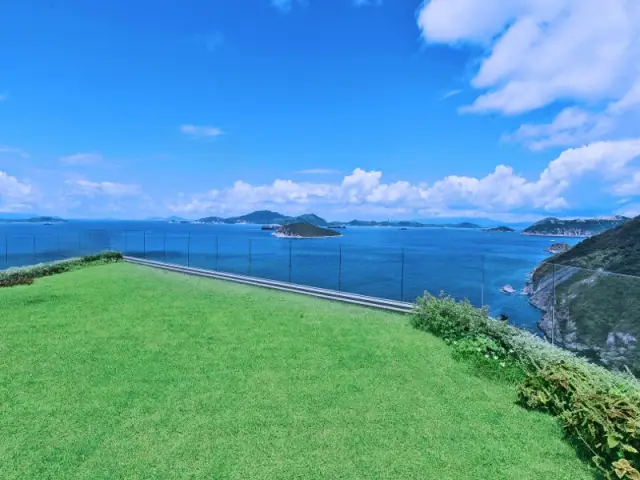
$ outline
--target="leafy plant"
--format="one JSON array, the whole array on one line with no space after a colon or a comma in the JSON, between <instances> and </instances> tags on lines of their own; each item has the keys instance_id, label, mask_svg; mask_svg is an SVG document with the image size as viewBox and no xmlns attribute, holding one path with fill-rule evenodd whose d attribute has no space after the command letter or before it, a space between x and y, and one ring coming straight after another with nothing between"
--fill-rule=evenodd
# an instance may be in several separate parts
<instances>
[{"instance_id":1,"label":"leafy plant","mask_svg":"<svg viewBox=\"0 0 640 480\"><path fill-rule=\"evenodd\" d=\"M123 258L121 252L111 251L105 251L100 253L71 259L16 268L11 268L0 272L0 287L7 287L19 285L30 285L37 278L48 276L65 272L78 268L94 264L117 262Z\"/></svg>"},{"instance_id":2,"label":"leafy plant","mask_svg":"<svg viewBox=\"0 0 640 480\"><path fill-rule=\"evenodd\" d=\"M640 384L633 376L608 371L513 326L490 318L485 309L475 309L468 301L458 302L446 296L435 297L427 293L417 301L412 322L414 327L431 332L454 346L454 356L469 362L477 369L487 375L505 377L501 370L510 374L509 378L517 381L519 398L522 404L530 408L547 411L560 419L568 436L586 453L607 478L640 480Z\"/></svg>"}]
</instances>

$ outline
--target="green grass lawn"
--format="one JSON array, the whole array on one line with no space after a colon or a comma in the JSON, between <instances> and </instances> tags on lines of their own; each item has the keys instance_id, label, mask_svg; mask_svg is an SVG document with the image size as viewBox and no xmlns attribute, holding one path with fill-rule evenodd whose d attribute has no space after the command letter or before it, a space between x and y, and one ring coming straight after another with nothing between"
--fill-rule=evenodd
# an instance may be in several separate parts
<instances>
[{"instance_id":1,"label":"green grass lawn","mask_svg":"<svg viewBox=\"0 0 640 480\"><path fill-rule=\"evenodd\" d=\"M431 335L411 329L406 317L294 295L168 273L128 264L115 264L84 269L38 280L33 285L0 289L0 478L99 478L382 479L588 479L594 476L563 439L561 428L553 417L516 407L513 388L474 376L465 365L452 360L449 347Z\"/></svg>"}]
</instances>

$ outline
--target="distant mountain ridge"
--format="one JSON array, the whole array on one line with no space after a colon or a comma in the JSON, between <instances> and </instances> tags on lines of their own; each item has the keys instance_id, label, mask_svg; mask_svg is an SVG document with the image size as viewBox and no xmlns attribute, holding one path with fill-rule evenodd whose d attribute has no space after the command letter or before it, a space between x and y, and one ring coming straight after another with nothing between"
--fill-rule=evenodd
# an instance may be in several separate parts
<instances>
[{"instance_id":1,"label":"distant mountain ridge","mask_svg":"<svg viewBox=\"0 0 640 480\"><path fill-rule=\"evenodd\" d=\"M376 221L354 220L348 222L328 221L318 215L311 213L292 217L277 212L266 210L260 210L245 215L226 218L215 216L205 217L195 221L197 223L249 224L268 225L287 225L299 223L306 223L320 227L335 226L341 225L350 226L413 227L433 227L464 228L475 229L481 227L475 223L467 222L440 224L430 224L413 221Z\"/></svg>"},{"instance_id":2,"label":"distant mountain ridge","mask_svg":"<svg viewBox=\"0 0 640 480\"><path fill-rule=\"evenodd\" d=\"M522 235L556 236L571 237L590 237L604 231L618 226L630 220L628 217L620 216L597 218L584 218L563 220L553 217L549 217L536 222L522 231Z\"/></svg>"},{"instance_id":3,"label":"distant mountain ridge","mask_svg":"<svg viewBox=\"0 0 640 480\"><path fill-rule=\"evenodd\" d=\"M0 218L0 223L61 223L68 221L58 217L46 216L33 216L35 217L21 218Z\"/></svg>"}]
</instances>

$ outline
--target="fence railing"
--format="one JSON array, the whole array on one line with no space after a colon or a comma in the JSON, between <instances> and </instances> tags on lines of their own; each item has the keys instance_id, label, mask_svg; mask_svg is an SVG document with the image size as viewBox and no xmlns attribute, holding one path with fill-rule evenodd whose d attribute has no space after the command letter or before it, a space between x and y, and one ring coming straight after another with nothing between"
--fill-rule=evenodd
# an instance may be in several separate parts
<instances>
[{"instance_id":1,"label":"fence railing","mask_svg":"<svg viewBox=\"0 0 640 480\"><path fill-rule=\"evenodd\" d=\"M529 259L494 255L465 255L421 248L356 246L345 243L340 238L320 239L311 241L267 238L262 239L216 235L155 233L140 231L112 231L97 230L56 235L0 236L0 268L45 262L114 249L133 257L250 276L394 300L412 302L426 291L436 295L443 292L457 299L466 299L476 306L485 306L494 317L503 316L519 327L544 335L552 343L577 352L610 368L640 371L640 357L637 340L640 336L640 278L547 263L532 273L537 264Z\"/></svg>"}]
</instances>

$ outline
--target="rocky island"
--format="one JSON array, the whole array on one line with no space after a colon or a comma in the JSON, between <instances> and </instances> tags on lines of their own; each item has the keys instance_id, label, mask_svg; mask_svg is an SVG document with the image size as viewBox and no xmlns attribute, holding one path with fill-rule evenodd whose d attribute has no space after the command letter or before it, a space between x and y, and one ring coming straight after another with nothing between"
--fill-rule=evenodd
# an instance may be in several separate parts
<instances>
[{"instance_id":1,"label":"rocky island","mask_svg":"<svg viewBox=\"0 0 640 480\"><path fill-rule=\"evenodd\" d=\"M282 238L315 238L336 237L343 236L338 232L331 229L319 227L309 223L293 223L295 224L286 225L279 228L273 233L274 236Z\"/></svg>"},{"instance_id":2,"label":"rocky island","mask_svg":"<svg viewBox=\"0 0 640 480\"><path fill-rule=\"evenodd\" d=\"M67 222L67 220L58 217L46 216L39 216L35 217L20 219L0 219L0 222L11 223L42 223L46 224L61 223Z\"/></svg>"},{"instance_id":3,"label":"rocky island","mask_svg":"<svg viewBox=\"0 0 640 480\"><path fill-rule=\"evenodd\" d=\"M640 217L636 217L614 228L588 238L565 252L551 258L541 264L534 270L529 288L531 304L540 309L543 314L539 327L548 338L553 338L554 343L584 356L608 368L622 370L627 368L637 375L640 374L640 352L637 345L640 333L640 274Z\"/></svg>"},{"instance_id":4,"label":"rocky island","mask_svg":"<svg viewBox=\"0 0 640 480\"><path fill-rule=\"evenodd\" d=\"M618 226L629 220L629 217L619 216L614 217L583 219L576 219L564 220L552 217L549 217L539 221L522 231L522 235L550 236L559 237L590 237L604 231Z\"/></svg>"},{"instance_id":5,"label":"rocky island","mask_svg":"<svg viewBox=\"0 0 640 480\"><path fill-rule=\"evenodd\" d=\"M515 230L509 227L505 226L497 226L499 227L495 227L482 229L482 231L489 232L495 232L510 233L515 232Z\"/></svg>"},{"instance_id":6,"label":"rocky island","mask_svg":"<svg viewBox=\"0 0 640 480\"><path fill-rule=\"evenodd\" d=\"M550 253L555 255L565 253L571 249L571 245L570 245L566 243L554 243L545 249L546 252Z\"/></svg>"}]
</instances>

